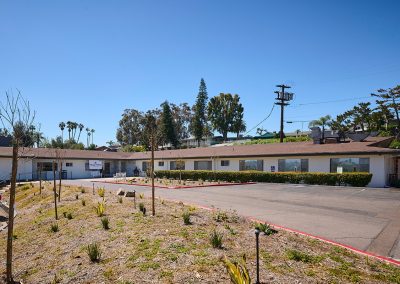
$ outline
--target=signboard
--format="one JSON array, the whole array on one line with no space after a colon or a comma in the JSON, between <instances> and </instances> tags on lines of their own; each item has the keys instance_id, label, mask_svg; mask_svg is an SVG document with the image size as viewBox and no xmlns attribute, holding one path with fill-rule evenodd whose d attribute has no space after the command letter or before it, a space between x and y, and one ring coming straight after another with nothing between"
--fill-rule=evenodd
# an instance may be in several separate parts
<instances>
[{"instance_id":1,"label":"signboard","mask_svg":"<svg viewBox=\"0 0 400 284\"><path fill-rule=\"evenodd\" d=\"M343 172L343 167L337 167L337 173L342 174Z\"/></svg>"},{"instance_id":2,"label":"signboard","mask_svg":"<svg viewBox=\"0 0 400 284\"><path fill-rule=\"evenodd\" d=\"M102 161L100 160L89 160L89 169L92 170L101 170L103 167Z\"/></svg>"}]
</instances>

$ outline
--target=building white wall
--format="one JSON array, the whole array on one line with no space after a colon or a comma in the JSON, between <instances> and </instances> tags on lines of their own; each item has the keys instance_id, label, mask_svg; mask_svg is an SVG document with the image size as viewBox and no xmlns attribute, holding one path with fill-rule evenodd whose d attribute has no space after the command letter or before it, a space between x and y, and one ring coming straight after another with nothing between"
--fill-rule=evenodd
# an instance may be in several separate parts
<instances>
[{"instance_id":1,"label":"building white wall","mask_svg":"<svg viewBox=\"0 0 400 284\"><path fill-rule=\"evenodd\" d=\"M18 159L18 164L17 179L22 181L25 180L31 180L32 178L32 160L30 159ZM12 168L12 159L10 158L0 158L0 180L10 180Z\"/></svg>"},{"instance_id":2,"label":"building white wall","mask_svg":"<svg viewBox=\"0 0 400 284\"><path fill-rule=\"evenodd\" d=\"M265 157L229 158L205 159L183 159L185 162L185 170L194 170L194 161L207 161L212 160L213 170L239 171L239 160L263 160L264 171L271 172L272 167L275 167L275 172L278 172L278 159L289 159L293 158L300 159L308 159L309 167L309 172L330 172L330 158L370 158L370 171L373 175L369 187L384 187L387 183L388 175L393 169L393 157L382 155L354 155L342 156L333 156L309 156L287 157ZM157 166L159 160L155 160L155 170L170 170L169 162L172 160L164 160L164 167ZM229 166L221 166L221 160L229 160ZM136 162L141 165L141 160Z\"/></svg>"}]
</instances>

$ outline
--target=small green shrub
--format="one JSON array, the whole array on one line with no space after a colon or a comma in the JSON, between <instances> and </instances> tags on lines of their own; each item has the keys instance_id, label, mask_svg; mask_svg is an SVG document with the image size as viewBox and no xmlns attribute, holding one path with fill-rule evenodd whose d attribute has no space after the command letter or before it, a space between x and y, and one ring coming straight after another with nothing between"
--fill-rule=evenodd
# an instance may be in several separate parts
<instances>
[{"instance_id":1,"label":"small green shrub","mask_svg":"<svg viewBox=\"0 0 400 284\"><path fill-rule=\"evenodd\" d=\"M120 195L118 198L118 202L122 204L123 203L123 199Z\"/></svg>"},{"instance_id":2,"label":"small green shrub","mask_svg":"<svg viewBox=\"0 0 400 284\"><path fill-rule=\"evenodd\" d=\"M96 243L91 243L93 244L89 244L86 248L86 251L89 257L90 261L95 262L99 262L101 257L101 251L100 246Z\"/></svg>"},{"instance_id":3,"label":"small green shrub","mask_svg":"<svg viewBox=\"0 0 400 284\"><path fill-rule=\"evenodd\" d=\"M63 212L63 217L66 218L67 218L67 212Z\"/></svg>"},{"instance_id":4,"label":"small green shrub","mask_svg":"<svg viewBox=\"0 0 400 284\"><path fill-rule=\"evenodd\" d=\"M83 199L81 200L82 206L86 206L86 201Z\"/></svg>"},{"instance_id":5,"label":"small green shrub","mask_svg":"<svg viewBox=\"0 0 400 284\"><path fill-rule=\"evenodd\" d=\"M221 249L222 247L223 237L222 233L221 233L214 229L210 236L210 242L213 248L216 248Z\"/></svg>"},{"instance_id":6,"label":"small green shrub","mask_svg":"<svg viewBox=\"0 0 400 284\"><path fill-rule=\"evenodd\" d=\"M98 202L97 206L94 207L96 213L98 217L102 217L104 215L105 211L105 203L103 202Z\"/></svg>"},{"instance_id":7,"label":"small green shrub","mask_svg":"<svg viewBox=\"0 0 400 284\"><path fill-rule=\"evenodd\" d=\"M186 212L188 211L184 212L182 215L183 219L185 225L189 225L191 224L191 220L190 219L191 215L190 212Z\"/></svg>"},{"instance_id":8,"label":"small green shrub","mask_svg":"<svg viewBox=\"0 0 400 284\"><path fill-rule=\"evenodd\" d=\"M84 187L80 186L79 188L82 194L84 194L86 192Z\"/></svg>"},{"instance_id":9,"label":"small green shrub","mask_svg":"<svg viewBox=\"0 0 400 284\"><path fill-rule=\"evenodd\" d=\"M270 225L266 223L262 224L264 223L261 223L257 224L255 228L259 230L259 231L264 233L264 234L269 236L270 235L277 233L277 231L270 226Z\"/></svg>"},{"instance_id":10,"label":"small green shrub","mask_svg":"<svg viewBox=\"0 0 400 284\"><path fill-rule=\"evenodd\" d=\"M223 211L217 211L214 216L214 220L218 222L223 222L228 221L229 218L227 212Z\"/></svg>"},{"instance_id":11,"label":"small green shrub","mask_svg":"<svg viewBox=\"0 0 400 284\"><path fill-rule=\"evenodd\" d=\"M144 205L144 203L139 203L139 209L141 213L142 211L143 215L146 215L146 209Z\"/></svg>"},{"instance_id":12,"label":"small green shrub","mask_svg":"<svg viewBox=\"0 0 400 284\"><path fill-rule=\"evenodd\" d=\"M102 217L101 220L102 225L103 229L107 230L110 229L109 224L109 218L107 217Z\"/></svg>"},{"instance_id":13,"label":"small green shrub","mask_svg":"<svg viewBox=\"0 0 400 284\"><path fill-rule=\"evenodd\" d=\"M248 270L246 266L246 259L244 254L240 262L231 262L225 255L225 259L223 261L230 277L232 283L235 284L249 284L251 283L251 279Z\"/></svg>"},{"instance_id":14,"label":"small green shrub","mask_svg":"<svg viewBox=\"0 0 400 284\"><path fill-rule=\"evenodd\" d=\"M71 220L72 219L73 219L72 213L68 212L66 215L67 219Z\"/></svg>"},{"instance_id":15,"label":"small green shrub","mask_svg":"<svg viewBox=\"0 0 400 284\"><path fill-rule=\"evenodd\" d=\"M292 249L290 249L286 251L286 255L288 259L296 261L298 261L306 263L316 263L320 262L323 258L322 256L313 256L307 253L298 250Z\"/></svg>"},{"instance_id":16,"label":"small green shrub","mask_svg":"<svg viewBox=\"0 0 400 284\"><path fill-rule=\"evenodd\" d=\"M54 234L55 233L59 231L59 227L57 223L53 223L55 224L51 224L51 230Z\"/></svg>"},{"instance_id":17,"label":"small green shrub","mask_svg":"<svg viewBox=\"0 0 400 284\"><path fill-rule=\"evenodd\" d=\"M76 200L80 199L79 198L78 194L75 195Z\"/></svg>"}]
</instances>

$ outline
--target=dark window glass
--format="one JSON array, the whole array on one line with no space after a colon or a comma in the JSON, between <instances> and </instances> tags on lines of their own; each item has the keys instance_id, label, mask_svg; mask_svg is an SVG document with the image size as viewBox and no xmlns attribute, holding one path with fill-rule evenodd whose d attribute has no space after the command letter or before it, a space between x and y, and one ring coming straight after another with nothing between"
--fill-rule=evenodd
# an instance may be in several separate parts
<instances>
[{"instance_id":1,"label":"dark window glass","mask_svg":"<svg viewBox=\"0 0 400 284\"><path fill-rule=\"evenodd\" d=\"M230 161L228 160L221 160L221 166L229 166L230 165Z\"/></svg>"},{"instance_id":2,"label":"dark window glass","mask_svg":"<svg viewBox=\"0 0 400 284\"><path fill-rule=\"evenodd\" d=\"M278 171L281 172L308 172L308 159L279 159L278 162Z\"/></svg>"},{"instance_id":3,"label":"dark window glass","mask_svg":"<svg viewBox=\"0 0 400 284\"><path fill-rule=\"evenodd\" d=\"M164 165L164 161L159 161L158 164L159 167L163 167Z\"/></svg>"},{"instance_id":4,"label":"dark window glass","mask_svg":"<svg viewBox=\"0 0 400 284\"><path fill-rule=\"evenodd\" d=\"M72 167L73 165L73 163L66 163L66 167Z\"/></svg>"},{"instance_id":5,"label":"dark window glass","mask_svg":"<svg viewBox=\"0 0 400 284\"><path fill-rule=\"evenodd\" d=\"M239 163L239 170L241 171L254 170L259 171L263 171L263 160L240 160Z\"/></svg>"},{"instance_id":6,"label":"dark window glass","mask_svg":"<svg viewBox=\"0 0 400 284\"><path fill-rule=\"evenodd\" d=\"M38 162L37 164L38 170L45 171L53 171L53 163L51 162ZM58 164L56 163L54 164L55 168L55 171L59 170L58 169Z\"/></svg>"},{"instance_id":7,"label":"dark window glass","mask_svg":"<svg viewBox=\"0 0 400 284\"><path fill-rule=\"evenodd\" d=\"M338 168L341 168L342 172L369 172L369 167L370 159L368 158L331 158L330 161L330 168L331 172L338 172Z\"/></svg>"},{"instance_id":8,"label":"dark window glass","mask_svg":"<svg viewBox=\"0 0 400 284\"><path fill-rule=\"evenodd\" d=\"M195 161L194 164L194 170L212 170L212 161Z\"/></svg>"},{"instance_id":9,"label":"dark window glass","mask_svg":"<svg viewBox=\"0 0 400 284\"><path fill-rule=\"evenodd\" d=\"M183 161L171 161L170 164L170 170L185 170L185 162Z\"/></svg>"}]
</instances>

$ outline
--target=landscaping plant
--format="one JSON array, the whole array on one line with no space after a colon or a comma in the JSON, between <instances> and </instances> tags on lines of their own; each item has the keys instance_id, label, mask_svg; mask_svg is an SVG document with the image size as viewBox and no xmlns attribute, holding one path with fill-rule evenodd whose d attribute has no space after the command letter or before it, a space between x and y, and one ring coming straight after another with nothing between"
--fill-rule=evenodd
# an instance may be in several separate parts
<instances>
[{"instance_id":1,"label":"landscaping plant","mask_svg":"<svg viewBox=\"0 0 400 284\"><path fill-rule=\"evenodd\" d=\"M96 243L91 243L93 244L89 244L86 248L86 251L88 255L90 260L93 262L99 262L101 257L101 251L100 246Z\"/></svg>"},{"instance_id":2,"label":"landscaping plant","mask_svg":"<svg viewBox=\"0 0 400 284\"><path fill-rule=\"evenodd\" d=\"M190 216L191 218L191 213L187 211L182 214L183 220L185 225L190 225L191 223Z\"/></svg>"},{"instance_id":3,"label":"landscaping plant","mask_svg":"<svg viewBox=\"0 0 400 284\"><path fill-rule=\"evenodd\" d=\"M255 226L255 228L259 230L259 231L264 233L264 234L269 236L270 235L277 233L278 232L269 225L270 224L264 223L260 223Z\"/></svg>"},{"instance_id":4,"label":"landscaping plant","mask_svg":"<svg viewBox=\"0 0 400 284\"><path fill-rule=\"evenodd\" d=\"M239 262L231 262L225 255L225 259L223 261L227 271L233 284L249 284L251 283L251 279L248 270L246 266L246 259L244 254L242 258Z\"/></svg>"},{"instance_id":5,"label":"landscaping plant","mask_svg":"<svg viewBox=\"0 0 400 284\"><path fill-rule=\"evenodd\" d=\"M222 247L223 235L216 230L214 229L210 236L210 241L212 245L213 248L216 248L221 249Z\"/></svg>"},{"instance_id":6,"label":"landscaping plant","mask_svg":"<svg viewBox=\"0 0 400 284\"><path fill-rule=\"evenodd\" d=\"M57 223L53 223L52 225L51 223L51 231L55 233L59 231L59 227Z\"/></svg>"},{"instance_id":7,"label":"landscaping plant","mask_svg":"<svg viewBox=\"0 0 400 284\"><path fill-rule=\"evenodd\" d=\"M97 190L99 196L103 198L104 200L105 194L105 188L104 187L102 188L98 188L98 192Z\"/></svg>"},{"instance_id":8,"label":"landscaping plant","mask_svg":"<svg viewBox=\"0 0 400 284\"><path fill-rule=\"evenodd\" d=\"M98 217L102 217L104 215L105 211L105 203L103 202L98 202L97 206L95 206L95 211Z\"/></svg>"},{"instance_id":9,"label":"landscaping plant","mask_svg":"<svg viewBox=\"0 0 400 284\"><path fill-rule=\"evenodd\" d=\"M102 217L101 220L102 225L103 229L107 230L110 229L109 224L109 218L107 217Z\"/></svg>"}]
</instances>

